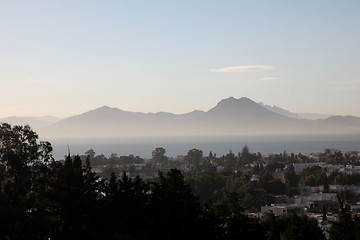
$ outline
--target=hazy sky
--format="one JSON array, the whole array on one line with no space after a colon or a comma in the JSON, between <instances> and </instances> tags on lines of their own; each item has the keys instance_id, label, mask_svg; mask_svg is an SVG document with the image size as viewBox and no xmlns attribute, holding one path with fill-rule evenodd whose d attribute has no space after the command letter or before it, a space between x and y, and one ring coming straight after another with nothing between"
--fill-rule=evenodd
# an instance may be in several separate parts
<instances>
[{"instance_id":1,"label":"hazy sky","mask_svg":"<svg viewBox=\"0 0 360 240\"><path fill-rule=\"evenodd\" d=\"M76 0L60 1L0 0L0 117L13 115L22 116L53 115L63 117L93 109L105 105L132 111L154 112L163 111L182 113L197 109L208 110L223 98L247 96L257 102L279 106L294 112L314 112L360 116L360 1L311 0L293 1L286 0L242 1L221 0L161 1L104 1Z\"/></svg>"}]
</instances>

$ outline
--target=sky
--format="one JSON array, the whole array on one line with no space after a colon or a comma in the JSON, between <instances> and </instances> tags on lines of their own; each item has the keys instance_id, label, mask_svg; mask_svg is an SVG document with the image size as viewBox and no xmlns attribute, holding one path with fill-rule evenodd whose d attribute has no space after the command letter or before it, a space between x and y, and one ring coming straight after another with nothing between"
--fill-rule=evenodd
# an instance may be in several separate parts
<instances>
[{"instance_id":1,"label":"sky","mask_svg":"<svg viewBox=\"0 0 360 240\"><path fill-rule=\"evenodd\" d=\"M39 116L48 115L66 117L106 105L129 111L186 113L196 109L207 111L222 99L232 96L236 98L247 97L257 102L278 106L294 112L309 112L360 116L360 0L340 1L336 0L300 1L276 0L252 1L212 0L116 1L66 0L62 1L34 0L0 0L0 117L15 116Z\"/></svg>"}]
</instances>

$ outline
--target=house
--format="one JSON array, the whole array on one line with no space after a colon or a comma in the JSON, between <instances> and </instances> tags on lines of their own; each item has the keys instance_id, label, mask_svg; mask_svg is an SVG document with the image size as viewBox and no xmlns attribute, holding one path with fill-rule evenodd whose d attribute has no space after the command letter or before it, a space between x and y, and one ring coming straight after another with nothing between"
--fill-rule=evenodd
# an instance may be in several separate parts
<instances>
[{"instance_id":1,"label":"house","mask_svg":"<svg viewBox=\"0 0 360 240\"><path fill-rule=\"evenodd\" d=\"M319 192L321 193L313 193L309 195L305 196L303 195L295 196L294 199L294 204L305 207L308 206L308 202L311 201L337 201L336 193L323 193Z\"/></svg>"},{"instance_id":2,"label":"house","mask_svg":"<svg viewBox=\"0 0 360 240\"><path fill-rule=\"evenodd\" d=\"M272 204L269 206L262 206L261 209L261 213L264 214L270 212L274 214L275 216L286 215L292 213L300 213L304 212L304 211L303 207L297 205L289 204Z\"/></svg>"},{"instance_id":3,"label":"house","mask_svg":"<svg viewBox=\"0 0 360 240\"><path fill-rule=\"evenodd\" d=\"M309 167L318 166L323 167L324 163L316 162L312 163L295 163L294 165L295 173L298 174L304 170L304 169Z\"/></svg>"}]
</instances>

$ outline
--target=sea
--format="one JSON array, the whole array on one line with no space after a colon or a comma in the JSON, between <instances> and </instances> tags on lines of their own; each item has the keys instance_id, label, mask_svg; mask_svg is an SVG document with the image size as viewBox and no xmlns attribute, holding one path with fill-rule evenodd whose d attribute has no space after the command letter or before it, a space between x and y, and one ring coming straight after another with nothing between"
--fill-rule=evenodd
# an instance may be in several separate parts
<instances>
[{"instance_id":1,"label":"sea","mask_svg":"<svg viewBox=\"0 0 360 240\"><path fill-rule=\"evenodd\" d=\"M53 155L56 160L61 160L70 152L71 155L81 155L90 149L93 149L97 155L103 154L108 157L112 154L116 154L119 156L127 156L131 154L146 159L151 158L153 150L158 147L163 147L166 151L166 156L171 157L186 155L189 150L194 149L198 149L203 151L204 156L208 155L210 151L218 156L226 155L230 150L235 154L241 151L245 145L248 147L250 152L255 153L259 152L263 155L281 153L285 151L289 154L294 153L303 153L322 152L326 149L334 148L344 152L360 150L360 134L349 135L255 135L233 136L216 136L170 137L138 137L106 138L102 137L96 138L63 138L45 139L53 145Z\"/></svg>"}]
</instances>

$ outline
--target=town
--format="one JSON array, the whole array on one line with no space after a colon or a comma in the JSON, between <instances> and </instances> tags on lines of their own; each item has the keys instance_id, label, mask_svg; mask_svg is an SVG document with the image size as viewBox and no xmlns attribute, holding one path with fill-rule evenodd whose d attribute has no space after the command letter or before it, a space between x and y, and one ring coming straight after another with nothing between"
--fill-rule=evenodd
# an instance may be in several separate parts
<instances>
[{"instance_id":1,"label":"town","mask_svg":"<svg viewBox=\"0 0 360 240\"><path fill-rule=\"evenodd\" d=\"M128 176L139 176L143 179L154 179L159 171L166 172L173 168L180 169L185 176L185 180L204 203L210 200L215 203L219 203L230 194L237 193L238 200L248 215L253 217L260 218L270 212L276 216L286 215L290 213L301 213L317 220L320 227L328 240L332 223L339 219L339 198L347 204L353 217L360 216L360 151L342 152L337 149L326 149L322 152L313 153L269 154L263 156L259 153L250 153L248 147L244 146L241 152L235 155L231 150L227 155L219 156L211 152L206 157L200 149L189 150L186 156L167 157L165 148L159 147L153 151L151 159L143 159L137 156L119 156L112 154L108 159L103 155L95 155L95 151L91 149L81 156L84 160L89 157L96 172L104 178L109 177L112 172L120 175L124 170ZM244 185L248 185L250 189L245 189Z\"/></svg>"},{"instance_id":2,"label":"town","mask_svg":"<svg viewBox=\"0 0 360 240\"><path fill-rule=\"evenodd\" d=\"M221 156L211 152L207 156L199 149L190 149L186 155L170 158L166 156L166 149L158 147L153 150L151 159L143 159L138 156L97 155L92 148L82 155L72 155L69 151L64 160L55 160L52 156L52 147L50 142L38 141L38 135L27 125L23 126L1 123L0 131L0 239L203 239L359 239L360 233L359 203L360 181L360 160L358 151L344 152L334 149L326 149L320 153L287 153L263 155L259 153L252 153L246 145L236 155L230 150L228 154Z\"/></svg>"}]
</instances>

